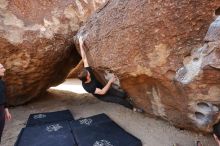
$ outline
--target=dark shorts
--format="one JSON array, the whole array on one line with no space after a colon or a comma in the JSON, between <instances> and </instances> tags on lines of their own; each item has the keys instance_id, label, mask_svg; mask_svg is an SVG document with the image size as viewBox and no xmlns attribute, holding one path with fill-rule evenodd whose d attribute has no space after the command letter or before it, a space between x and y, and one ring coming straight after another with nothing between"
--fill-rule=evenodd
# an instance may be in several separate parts
<instances>
[{"instance_id":1,"label":"dark shorts","mask_svg":"<svg viewBox=\"0 0 220 146\"><path fill-rule=\"evenodd\" d=\"M101 95L93 94L94 96L103 101L108 102L116 103L124 106L130 109L134 108L133 107L133 106L130 102L126 100L126 96L125 92L122 92L117 90L113 88L110 88L108 92L104 95Z\"/></svg>"}]
</instances>

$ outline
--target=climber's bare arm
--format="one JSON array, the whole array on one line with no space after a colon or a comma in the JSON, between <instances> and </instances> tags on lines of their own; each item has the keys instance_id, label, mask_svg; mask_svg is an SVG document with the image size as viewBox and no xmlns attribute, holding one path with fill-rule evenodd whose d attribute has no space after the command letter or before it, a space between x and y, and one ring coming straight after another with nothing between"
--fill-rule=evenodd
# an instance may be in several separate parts
<instances>
[{"instance_id":1,"label":"climber's bare arm","mask_svg":"<svg viewBox=\"0 0 220 146\"><path fill-rule=\"evenodd\" d=\"M106 94L107 92L110 88L112 83L115 82L116 79L115 76L111 78L108 82L102 89L98 88L96 88L95 93L95 94L102 95Z\"/></svg>"},{"instance_id":2,"label":"climber's bare arm","mask_svg":"<svg viewBox=\"0 0 220 146\"><path fill-rule=\"evenodd\" d=\"M81 55L84 65L84 67L89 67L88 61L83 47L83 42L82 37L79 37L79 42Z\"/></svg>"}]
</instances>

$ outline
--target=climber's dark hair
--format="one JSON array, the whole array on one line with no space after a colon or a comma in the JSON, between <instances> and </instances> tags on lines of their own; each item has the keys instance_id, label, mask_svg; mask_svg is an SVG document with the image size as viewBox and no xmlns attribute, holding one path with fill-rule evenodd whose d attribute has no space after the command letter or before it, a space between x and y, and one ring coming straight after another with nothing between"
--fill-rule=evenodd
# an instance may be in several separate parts
<instances>
[{"instance_id":1,"label":"climber's dark hair","mask_svg":"<svg viewBox=\"0 0 220 146\"><path fill-rule=\"evenodd\" d=\"M87 78L88 71L84 68L78 75L78 77L82 82L86 82Z\"/></svg>"}]
</instances>

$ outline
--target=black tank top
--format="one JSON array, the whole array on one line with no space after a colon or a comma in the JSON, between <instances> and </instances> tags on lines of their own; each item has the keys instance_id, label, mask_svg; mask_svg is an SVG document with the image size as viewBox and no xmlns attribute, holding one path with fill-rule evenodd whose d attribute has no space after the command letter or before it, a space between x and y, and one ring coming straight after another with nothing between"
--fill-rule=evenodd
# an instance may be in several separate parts
<instances>
[{"instance_id":1,"label":"black tank top","mask_svg":"<svg viewBox=\"0 0 220 146\"><path fill-rule=\"evenodd\" d=\"M96 87L97 88L98 88L102 89L103 87L103 86L95 77L93 73L93 71L91 67L86 67L86 68L89 72L90 73L91 81L88 83L86 83L82 82L82 85L85 90L90 93L95 94Z\"/></svg>"}]
</instances>

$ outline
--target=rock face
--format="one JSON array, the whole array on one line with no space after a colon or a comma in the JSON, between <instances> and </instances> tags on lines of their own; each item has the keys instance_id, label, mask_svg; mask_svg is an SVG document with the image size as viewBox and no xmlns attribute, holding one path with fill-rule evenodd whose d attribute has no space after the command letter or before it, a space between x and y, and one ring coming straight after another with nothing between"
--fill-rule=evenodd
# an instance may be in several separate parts
<instances>
[{"instance_id":1,"label":"rock face","mask_svg":"<svg viewBox=\"0 0 220 146\"><path fill-rule=\"evenodd\" d=\"M83 61L81 60L78 65L71 70L67 77L68 78L78 78L78 74L81 72L84 67Z\"/></svg>"},{"instance_id":2,"label":"rock face","mask_svg":"<svg viewBox=\"0 0 220 146\"><path fill-rule=\"evenodd\" d=\"M77 31L82 22L84 22L91 13L97 9L106 0L81 0L83 1L75 0L31 0L0 0L0 62L7 68L5 79L7 86L7 93L9 104L14 105L25 103L44 91L51 86L59 84L64 80L71 68L78 64L80 57L74 47L72 37Z\"/></svg>"},{"instance_id":3,"label":"rock face","mask_svg":"<svg viewBox=\"0 0 220 146\"><path fill-rule=\"evenodd\" d=\"M191 0L179 1L166 0L162 2L158 0L153 1L143 0L129 0L125 1L117 0L110 0L108 3L97 11L80 30L78 35L82 35L85 41L85 50L91 66L97 71L102 73L103 78L112 73L118 77L118 85L132 97L136 105L141 108L147 113L166 120L181 128L191 129L200 131L209 132L212 130L212 126L220 117L219 111L220 103L220 83L219 58L219 35L220 29L215 27L220 22L214 22L216 17L214 14L218 12L220 1L211 0L209 1L205 0L195 1ZM210 25L209 33L207 32Z\"/></svg>"}]
</instances>

